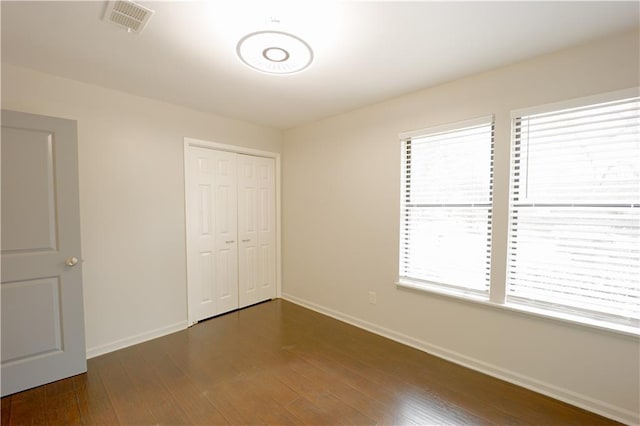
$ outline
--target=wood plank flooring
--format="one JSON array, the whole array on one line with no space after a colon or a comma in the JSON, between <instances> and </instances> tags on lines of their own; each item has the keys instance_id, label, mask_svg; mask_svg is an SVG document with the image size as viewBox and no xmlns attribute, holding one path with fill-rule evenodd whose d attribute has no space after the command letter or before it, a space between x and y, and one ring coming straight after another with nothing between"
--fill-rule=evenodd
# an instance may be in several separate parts
<instances>
[{"instance_id":1,"label":"wood plank flooring","mask_svg":"<svg viewBox=\"0 0 640 426\"><path fill-rule=\"evenodd\" d=\"M88 373L2 398L2 425L45 424L53 425L90 424L114 425L121 424L283 425L294 424L338 425L491 424L584 425L617 424L610 420L519 387L456 365L282 300L275 300L205 321L186 330L88 360Z\"/></svg>"}]
</instances>

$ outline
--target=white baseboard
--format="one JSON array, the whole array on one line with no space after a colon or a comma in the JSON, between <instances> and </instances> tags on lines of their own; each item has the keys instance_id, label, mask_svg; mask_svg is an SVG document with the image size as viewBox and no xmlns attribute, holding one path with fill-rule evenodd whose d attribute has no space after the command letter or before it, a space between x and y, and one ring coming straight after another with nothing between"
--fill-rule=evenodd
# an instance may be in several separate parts
<instances>
[{"instance_id":1,"label":"white baseboard","mask_svg":"<svg viewBox=\"0 0 640 426\"><path fill-rule=\"evenodd\" d=\"M180 321L180 322L152 330L129 337L117 340L113 342L87 349L86 355L88 359L130 346L160 337L188 328L188 321Z\"/></svg>"},{"instance_id":2,"label":"white baseboard","mask_svg":"<svg viewBox=\"0 0 640 426\"><path fill-rule=\"evenodd\" d=\"M514 384L612 419L630 425L638 425L640 420L638 414L626 409L547 383L462 354L412 337L377 325L294 296L283 292L282 298L291 302L371 332L463 366Z\"/></svg>"}]
</instances>

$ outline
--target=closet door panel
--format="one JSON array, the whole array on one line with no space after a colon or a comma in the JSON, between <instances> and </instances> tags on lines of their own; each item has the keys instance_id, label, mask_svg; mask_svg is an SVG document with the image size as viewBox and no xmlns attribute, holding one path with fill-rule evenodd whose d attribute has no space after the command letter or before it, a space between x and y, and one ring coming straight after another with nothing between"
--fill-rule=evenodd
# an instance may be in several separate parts
<instances>
[{"instance_id":1,"label":"closet door panel","mask_svg":"<svg viewBox=\"0 0 640 426\"><path fill-rule=\"evenodd\" d=\"M266 300L276 297L276 229L275 206L275 160L267 158L256 158L256 172L258 192L258 235L259 257L258 282L258 291L260 300Z\"/></svg>"},{"instance_id":2,"label":"closet door panel","mask_svg":"<svg viewBox=\"0 0 640 426\"><path fill-rule=\"evenodd\" d=\"M260 301L258 290L258 267L259 263L258 240L258 191L256 171L256 157L245 155L238 155L238 226L239 248L238 258L239 264L239 304L241 308Z\"/></svg>"},{"instance_id":3,"label":"closet door panel","mask_svg":"<svg viewBox=\"0 0 640 426\"><path fill-rule=\"evenodd\" d=\"M187 246L189 286L188 293L189 301L189 317L193 322L214 315L216 311L215 295L214 264L213 205L214 189L214 162L210 150L199 148L191 148L189 152L189 176L188 199L190 207L188 213L188 242Z\"/></svg>"},{"instance_id":4,"label":"closet door panel","mask_svg":"<svg viewBox=\"0 0 640 426\"><path fill-rule=\"evenodd\" d=\"M266 300L276 298L275 273L275 199L274 176L275 163L273 159L243 155L238 155L238 185L239 201L238 208L240 245L239 250L239 267L240 307Z\"/></svg>"},{"instance_id":5,"label":"closet door panel","mask_svg":"<svg viewBox=\"0 0 640 426\"><path fill-rule=\"evenodd\" d=\"M188 242L187 246L188 272L189 321L193 323L238 308L237 261L237 243L235 154L226 153L203 148L191 147L188 156Z\"/></svg>"},{"instance_id":6,"label":"closet door panel","mask_svg":"<svg viewBox=\"0 0 640 426\"><path fill-rule=\"evenodd\" d=\"M215 220L214 230L216 269L214 274L216 283L215 287L216 291L215 295L217 304L217 314L224 313L238 308L238 281L237 230L237 201L236 154L222 151L213 151L215 161L215 196L213 209Z\"/></svg>"}]
</instances>

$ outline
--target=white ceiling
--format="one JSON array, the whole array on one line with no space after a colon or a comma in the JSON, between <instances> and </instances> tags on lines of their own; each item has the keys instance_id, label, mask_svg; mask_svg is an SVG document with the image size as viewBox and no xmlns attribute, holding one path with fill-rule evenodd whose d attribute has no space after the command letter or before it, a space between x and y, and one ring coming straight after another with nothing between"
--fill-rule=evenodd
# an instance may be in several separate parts
<instances>
[{"instance_id":1,"label":"white ceiling","mask_svg":"<svg viewBox=\"0 0 640 426\"><path fill-rule=\"evenodd\" d=\"M54 74L251 122L284 129L461 77L589 41L610 34L631 29L640 25L640 2L364 2L298 1L290 3L209 0L189 2L139 2L156 11L142 34L132 34L101 20L106 5L103 1L63 2L1 1L2 60ZM315 60L311 67L298 74L283 76L259 74L242 64L235 55L236 44L244 34L264 29L275 29L291 32L306 40L314 48ZM279 18L280 24L271 23L269 17Z\"/></svg>"}]
</instances>

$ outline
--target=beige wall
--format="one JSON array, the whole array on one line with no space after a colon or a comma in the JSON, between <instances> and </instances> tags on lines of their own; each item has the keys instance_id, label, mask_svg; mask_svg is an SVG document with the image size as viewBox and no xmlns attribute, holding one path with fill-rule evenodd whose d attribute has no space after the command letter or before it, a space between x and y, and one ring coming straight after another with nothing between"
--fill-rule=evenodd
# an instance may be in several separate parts
<instances>
[{"instance_id":1,"label":"beige wall","mask_svg":"<svg viewBox=\"0 0 640 426\"><path fill-rule=\"evenodd\" d=\"M399 242L400 132L495 114L496 142L493 281L504 281L510 116L511 110L632 87L639 84L639 34L632 32L445 84L287 131L283 151L283 296L448 358L632 423L639 422L639 339L434 295L396 288ZM368 291L377 292L377 305L368 304Z\"/></svg>"},{"instance_id":2,"label":"beige wall","mask_svg":"<svg viewBox=\"0 0 640 426\"><path fill-rule=\"evenodd\" d=\"M280 131L240 122L33 71L3 63L2 68L2 108L78 120L79 179L86 334L86 341L89 355L108 351L185 327L187 318L183 156L183 140L185 136L280 153L282 135Z\"/></svg>"}]
</instances>

